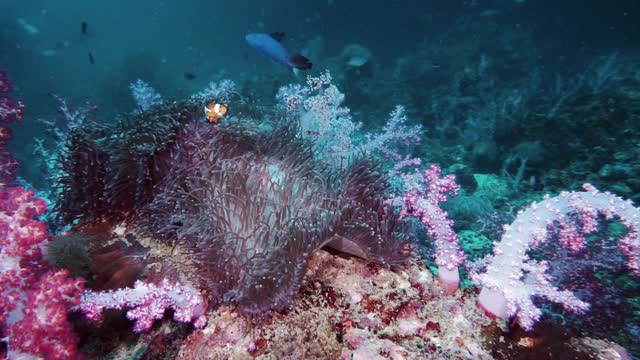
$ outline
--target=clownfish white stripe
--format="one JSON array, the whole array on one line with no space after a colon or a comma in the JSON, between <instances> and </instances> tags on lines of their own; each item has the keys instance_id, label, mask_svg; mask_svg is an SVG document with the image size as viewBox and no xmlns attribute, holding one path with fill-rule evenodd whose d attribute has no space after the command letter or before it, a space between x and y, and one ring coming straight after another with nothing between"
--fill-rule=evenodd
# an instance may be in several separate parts
<instances>
[{"instance_id":1,"label":"clownfish white stripe","mask_svg":"<svg viewBox=\"0 0 640 360\"><path fill-rule=\"evenodd\" d=\"M213 123L217 123L221 118L225 116L228 111L228 107L224 104L218 103L211 101L206 103L204 108L206 117L209 122Z\"/></svg>"}]
</instances>

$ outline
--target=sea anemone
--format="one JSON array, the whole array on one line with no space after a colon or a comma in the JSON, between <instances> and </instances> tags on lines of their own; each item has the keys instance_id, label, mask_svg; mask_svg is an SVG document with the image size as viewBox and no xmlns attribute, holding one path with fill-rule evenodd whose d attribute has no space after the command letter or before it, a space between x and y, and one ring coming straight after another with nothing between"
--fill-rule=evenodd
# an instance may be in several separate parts
<instances>
[{"instance_id":1,"label":"sea anemone","mask_svg":"<svg viewBox=\"0 0 640 360\"><path fill-rule=\"evenodd\" d=\"M79 127L72 130L67 137L66 143L60 158L60 175L56 184L57 191L59 195L55 205L54 212L57 216L57 221L62 224L71 224L80 219L96 220L102 218L103 215L110 213L109 205L104 198L105 186L104 182L106 171L105 166L108 156L104 148L98 141L106 135L106 128L98 127Z\"/></svg>"},{"instance_id":2,"label":"sea anemone","mask_svg":"<svg viewBox=\"0 0 640 360\"><path fill-rule=\"evenodd\" d=\"M111 137L106 145L109 154L108 161L105 166L107 170L105 181L105 199L114 211L123 213L137 210L152 200L154 193L154 187L170 170L162 166L175 137L182 125L191 119L197 111L196 103L173 103L163 106L157 106L133 118L126 118L118 122L113 132L116 136Z\"/></svg>"},{"instance_id":3,"label":"sea anemone","mask_svg":"<svg viewBox=\"0 0 640 360\"><path fill-rule=\"evenodd\" d=\"M155 238L187 251L194 270L182 275L207 290L211 304L233 304L247 317L260 317L273 309L283 309L301 284L311 254L324 245L387 266L397 266L409 256L409 242L402 236L404 224L393 210L383 205L388 186L374 161L360 159L344 170L316 161L313 143L298 136L299 130L293 127L257 127L250 122L235 120L214 126L197 117L197 103L190 101L158 106L131 119L121 121L114 127L103 127L98 130L80 128L71 135L63 161L64 175L61 181L61 200L57 207L64 220L113 223L125 216ZM168 270L179 273L183 264L170 258L164 260ZM137 277L139 267L129 266ZM134 277L115 276L118 281Z\"/></svg>"},{"instance_id":4,"label":"sea anemone","mask_svg":"<svg viewBox=\"0 0 640 360\"><path fill-rule=\"evenodd\" d=\"M59 197L55 209L61 222L68 224L78 220L90 223L106 220L115 221L134 211L138 210L152 200L154 187L169 170L160 167L182 125L192 118L196 112L197 104L192 102L166 104L137 115L120 119L114 126L108 126L88 121L73 129L67 138L61 158L61 175L58 182Z\"/></svg>"},{"instance_id":5,"label":"sea anemone","mask_svg":"<svg viewBox=\"0 0 640 360\"><path fill-rule=\"evenodd\" d=\"M196 281L208 290L212 304L234 303L246 317L262 317L268 310L284 308L302 281L311 253L326 245L387 265L396 265L408 257L407 240L398 234L401 224L392 211L384 211L383 200L386 184L372 162L358 161L346 171L338 172L314 160L312 144L296 136L296 130L286 127L258 134L242 126L212 127L195 121L187 126L177 139L170 162L172 170L160 185L160 192L144 211L148 229L155 235L179 243L186 248L197 263Z\"/></svg>"}]
</instances>

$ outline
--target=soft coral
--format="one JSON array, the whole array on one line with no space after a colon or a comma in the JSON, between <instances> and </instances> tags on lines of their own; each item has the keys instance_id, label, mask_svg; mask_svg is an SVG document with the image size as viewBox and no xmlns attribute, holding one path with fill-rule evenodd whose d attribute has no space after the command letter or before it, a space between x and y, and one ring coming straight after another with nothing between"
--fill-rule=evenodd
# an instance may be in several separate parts
<instances>
[{"instance_id":1,"label":"soft coral","mask_svg":"<svg viewBox=\"0 0 640 360\"><path fill-rule=\"evenodd\" d=\"M0 124L5 123L5 124L22 121L24 106L20 101L16 102L9 95L12 89L12 85L4 70L0 66ZM15 169L18 165L11 153L6 147L8 142L12 136L11 130L7 126L0 125L0 182L4 182L11 181L15 175Z\"/></svg>"},{"instance_id":2,"label":"soft coral","mask_svg":"<svg viewBox=\"0 0 640 360\"><path fill-rule=\"evenodd\" d=\"M0 324L8 345L8 352L14 356L20 353L47 354L47 359L70 358L76 352L75 337L66 318L66 312L69 307L79 302L79 295L84 283L80 278L75 280L67 278L67 272L63 270L54 271L48 270L42 256L43 248L48 239L47 226L37 218L46 210L46 203L41 199L33 198L34 192L20 187L11 187L0 184L0 282L2 286L0 293Z\"/></svg>"},{"instance_id":3,"label":"soft coral","mask_svg":"<svg viewBox=\"0 0 640 360\"><path fill-rule=\"evenodd\" d=\"M68 279L65 270L51 271L42 256L48 237L47 227L39 218L47 208L44 200L33 197L35 192L13 185L17 163L9 151L5 149L11 133L8 128L0 125L0 285L0 329L7 344L7 355L12 358L27 357L31 355L43 356L47 359L65 359L74 358L76 351L75 337L66 318L67 309L79 301L79 294L83 286L83 279ZM0 123L9 123L22 120L23 107L20 102L16 103L8 95L11 89L11 85L4 71L0 68Z\"/></svg>"}]
</instances>

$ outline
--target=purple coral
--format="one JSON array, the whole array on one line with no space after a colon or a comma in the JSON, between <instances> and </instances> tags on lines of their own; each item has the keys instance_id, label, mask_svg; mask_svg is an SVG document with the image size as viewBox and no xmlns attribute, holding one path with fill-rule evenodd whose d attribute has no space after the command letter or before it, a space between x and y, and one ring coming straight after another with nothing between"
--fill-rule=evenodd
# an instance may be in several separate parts
<instances>
[{"instance_id":1,"label":"purple coral","mask_svg":"<svg viewBox=\"0 0 640 360\"><path fill-rule=\"evenodd\" d=\"M419 144L423 129L421 125L408 126L405 108L399 105L390 113L390 117L381 132L365 134L362 142L356 143L356 132L362 127L362 123L353 121L350 109L344 105L345 96L332 82L332 78L328 70L316 77L307 76L307 86L292 84L281 87L276 96L279 103L277 108L291 118L296 119L300 136L313 142L317 147L315 153L316 157L335 167L345 168L347 164L355 158L357 154L364 153L368 156L375 153L386 161L393 160L397 162L402 160L402 147L407 148L415 144Z\"/></svg>"},{"instance_id":2,"label":"purple coral","mask_svg":"<svg viewBox=\"0 0 640 360\"><path fill-rule=\"evenodd\" d=\"M310 94L310 89L299 84L289 84L284 86L280 87L276 95L276 99L278 102L278 108L283 111L288 115L299 115L304 109L303 105L305 98Z\"/></svg>"},{"instance_id":3,"label":"purple coral","mask_svg":"<svg viewBox=\"0 0 640 360\"><path fill-rule=\"evenodd\" d=\"M485 273L474 276L474 280L483 286L477 303L490 315L507 320L514 315L522 328L530 330L543 313L533 302L532 298L538 296L562 304L566 310L578 313L585 313L590 305L577 298L570 290L560 290L553 285L551 276L547 273L548 267L546 261L535 261L528 257L527 250L536 247L549 238L550 230L557 226L560 245L574 252L581 250L585 245L585 236L597 230L597 217L603 215L606 219L619 218L629 230L628 234L619 241L619 246L628 259L627 266L635 275L640 275L640 241L638 232L640 228L640 211L629 202L611 194L598 192L592 185L584 185L586 192L564 192L555 198L546 197L541 203L534 203L524 211L519 212L517 219L510 226L506 226L501 241L495 244L494 253Z\"/></svg>"},{"instance_id":4,"label":"purple coral","mask_svg":"<svg viewBox=\"0 0 640 360\"><path fill-rule=\"evenodd\" d=\"M191 287L169 282L166 278L159 285L137 281L132 288L119 289L114 291L98 292L87 290L82 294L80 303L77 307L91 320L98 321L102 319L102 312L107 309L115 309L132 308L127 313L127 318L135 322L134 327L134 332L145 332L152 326L154 321L163 317L166 309L170 308L174 309L174 320L185 323L193 322L195 328L202 328L206 323L205 311L207 307L206 302L197 290Z\"/></svg>"},{"instance_id":5,"label":"purple coral","mask_svg":"<svg viewBox=\"0 0 640 360\"><path fill-rule=\"evenodd\" d=\"M381 133L375 134L370 133L365 135L365 142L360 146L368 155L375 152L381 155L385 161L393 160L397 162L402 161L402 156L398 145L408 147L414 144L419 144L423 133L423 129L421 125L417 125L410 127L406 125L407 119L406 112L403 106L398 105L390 114L390 118L383 128Z\"/></svg>"},{"instance_id":6,"label":"purple coral","mask_svg":"<svg viewBox=\"0 0 640 360\"><path fill-rule=\"evenodd\" d=\"M402 174L403 186L406 192L402 195L393 197L388 201L393 204L401 206L400 216L404 217L409 215L417 218L421 223L427 227L428 234L435 239L436 247L436 262L438 266L439 278L444 288L449 292L454 292L459 286L460 277L458 271L458 267L463 264L466 258L460 246L459 238L452 228L454 222L449 219L447 212L440 208L439 204L447 200L450 194L457 192L459 188L455 180L455 176L451 174L441 177L441 170L437 165L432 165L420 174L416 166L414 173ZM419 166L420 162L407 158L400 164L405 165ZM401 169L396 167L397 172Z\"/></svg>"}]
</instances>

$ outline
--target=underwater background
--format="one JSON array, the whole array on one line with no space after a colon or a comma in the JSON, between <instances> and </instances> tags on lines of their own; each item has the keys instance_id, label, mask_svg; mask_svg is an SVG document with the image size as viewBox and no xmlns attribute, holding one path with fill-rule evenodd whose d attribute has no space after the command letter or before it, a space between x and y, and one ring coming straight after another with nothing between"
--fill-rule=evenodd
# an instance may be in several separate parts
<instances>
[{"instance_id":1,"label":"underwater background","mask_svg":"<svg viewBox=\"0 0 640 360\"><path fill-rule=\"evenodd\" d=\"M295 2L263 5L243 1L195 2L187 5L171 2L112 2L95 4L77 1L49 3L35 0L24 4L7 0L1 3L0 58L16 83L15 95L26 102L39 104L27 113L32 118L45 117L51 110L49 92L80 101L91 98L105 119L130 110L134 103L127 86L136 79L143 79L167 97L176 98L194 93L212 80L230 78L264 98L272 98L279 86L292 80L287 72L258 57L243 39L246 33L284 31L287 37L287 46L311 57L316 71L339 66L341 53L348 44L360 44L371 51L371 63L357 75L349 67L340 69L350 106L364 125L374 126L376 118L386 113L397 103L402 103L417 120L429 127L441 127L449 109L443 109L437 119L424 109L443 83L454 83L465 69L479 67L484 60L491 69L487 77L493 89L481 89L488 98L487 90L506 92L505 83L526 95L534 90L547 93L560 81L568 82L586 72L589 67L609 56L635 53L640 36L637 14L639 4L633 1L610 3L507 1L413 2L393 1L377 4L355 1L315 2L307 7ZM19 128L17 135L21 143L28 143L38 132L37 126ZM18 157L29 155L26 147L18 150ZM89 26L85 35L80 30L83 20ZM446 94L454 101L465 94ZM196 75L194 80L185 79L185 73ZM95 59L94 65L89 60L90 52Z\"/></svg>"},{"instance_id":2,"label":"underwater background","mask_svg":"<svg viewBox=\"0 0 640 360\"><path fill-rule=\"evenodd\" d=\"M473 275L485 273L494 245L507 231L501 225L512 223L531 202L566 191L581 191L584 182L636 203L640 202L640 1L549 1L543 0L395 1L336 0L310 1L89 1L0 0L0 64L14 85L10 96L25 104L23 122L12 125L13 138L8 145L19 164L16 182L49 201L49 212L43 215L53 243L48 263L86 281L86 290L105 291L131 286L140 278L160 285L160 277L207 289L208 307L233 304L246 319L290 305L288 299L307 294L302 277L310 254L326 244L335 232L356 232L365 256L331 243L327 246L393 269L407 257L398 250L409 243L432 272L442 274L436 230L408 206L409 182L393 167L409 154L426 167L435 163L443 175L454 174L457 185L444 184L448 196L435 202L452 221L466 263L459 262L464 303L474 303L479 281ZM640 278L630 265L640 251L638 241L624 242L635 230L624 220L599 211L598 233L586 234L576 254L550 241L527 250L529 258L548 262L553 284L591 305L588 315L548 301L534 300L544 315L531 336L526 322L511 321L513 344L523 344L521 351L482 345L486 352L459 352L464 346L453 336L454 350L438 345L436 350L408 358L560 358L568 350L548 340L569 344L574 336L612 341L631 358L640 358ZM234 231L248 236L232 224L226 230L204 225L206 216L225 218L225 212L204 202L194 205L179 191L187 185L199 190L211 185L185 179L217 177L216 170L238 155L251 157L246 178L262 185L263 176L279 179L273 195L311 220L288 230L307 245L284 245L264 234L264 246L280 247L281 252L306 254L286 272L280 292L265 297L230 283L244 279L240 274L223 285L225 268L244 265L213 264L207 259L231 256L225 251L216 252L207 240ZM163 358L155 340L131 337L144 326L129 329L123 316L94 331L74 314L68 317L79 337L78 349L90 358L108 358L127 343L146 342L134 358ZM264 33L293 53L301 54L314 65L295 75L291 66L277 63L277 54L264 51L245 38L248 33ZM176 243L185 243L204 271L190 279L185 266L166 265ZM255 357L298 358L284 351L279 352L253 339L248 353ZM170 359L190 331L184 325L162 339ZM99 234L129 219L125 247ZM402 131L371 146L370 135L386 131L389 118L400 122ZM398 223L411 214L417 218L404 225L388 220L385 205L399 206ZM224 106L226 113L206 122L209 100ZM370 243L355 225L365 223L384 245ZM115 269L95 270L117 258L118 266L133 270L127 275L114 275ZM325 141L321 116L308 116L313 110L324 114L335 131ZM274 258L284 256L276 251L263 268L245 271L275 272ZM203 191L199 199L219 201L235 211L238 206ZM335 358L345 351L332 349L307 358ZM143 233L161 239L154 251L154 242L128 239ZM149 255L171 269L154 274ZM326 293L338 284L320 287L324 301L341 302ZM568 358L605 358L575 350ZM549 237L563 240L563 219L560 225ZM197 159L223 159L203 169ZM285 171L269 161L287 158ZM360 185L376 189L365 196L356 189ZM446 327L433 320L424 332ZM392 358L395 350L384 349L376 356ZM171 183L165 174L189 174ZM270 220L263 208L249 213ZM300 191L298 199L283 196L289 190ZM342 334L354 355L359 348ZM298 127L298 137L280 127ZM256 184L252 197L267 190ZM372 168L359 157L376 159ZM86 151L88 143L97 144L95 152ZM258 173L253 163L267 163ZM304 192L309 187L324 200ZM574 213L567 217L585 226ZM495 329L485 338L500 338ZM401 144L390 150L387 140ZM387 311L376 301L375 311ZM306 183L315 175L323 181Z\"/></svg>"}]
</instances>

